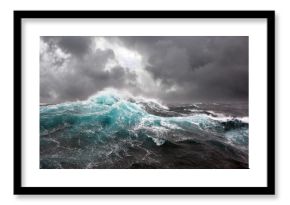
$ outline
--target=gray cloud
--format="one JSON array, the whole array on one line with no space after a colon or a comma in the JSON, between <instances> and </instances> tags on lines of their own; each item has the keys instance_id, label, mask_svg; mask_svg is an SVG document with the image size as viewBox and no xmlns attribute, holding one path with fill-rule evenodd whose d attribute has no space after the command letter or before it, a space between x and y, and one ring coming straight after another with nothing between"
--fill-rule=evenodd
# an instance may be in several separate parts
<instances>
[{"instance_id":1,"label":"gray cloud","mask_svg":"<svg viewBox=\"0 0 290 205\"><path fill-rule=\"evenodd\" d=\"M155 79L160 79L165 88L169 88L176 85L180 88L176 92L164 93L160 96L167 101L176 101L180 100L191 101L208 100L212 101L235 100L247 100L248 96L248 37L236 36L238 37L204 37L121 37L126 45L138 50L146 56L150 65L145 68L152 74Z\"/></svg>"},{"instance_id":2,"label":"gray cloud","mask_svg":"<svg viewBox=\"0 0 290 205\"><path fill-rule=\"evenodd\" d=\"M146 37L105 37L106 46L99 48L95 45L95 37L41 37L40 62L40 92L41 102L52 103L85 99L91 95L107 87L113 87L127 90L134 94L139 94L150 97L155 97L169 103L174 102L183 103L201 101L225 101L248 100L248 37L239 36L211 37L202 36L188 37ZM141 60L137 57L141 56Z\"/></svg>"},{"instance_id":3,"label":"gray cloud","mask_svg":"<svg viewBox=\"0 0 290 205\"><path fill-rule=\"evenodd\" d=\"M42 37L42 40L50 44L51 46L56 45L60 47L63 51L68 52L75 55L76 56L81 56L88 52L91 47L93 40L93 38L88 36L67 36L63 37L57 36L51 36L47 37L46 36Z\"/></svg>"},{"instance_id":4,"label":"gray cloud","mask_svg":"<svg viewBox=\"0 0 290 205\"><path fill-rule=\"evenodd\" d=\"M43 50L40 55L40 101L47 103L57 103L67 101L82 100L87 98L98 91L108 87L116 87L121 88L125 87L128 82L124 80L127 78L134 82L134 74L129 72L127 68L124 68L118 65L112 67L110 71L103 70L106 64L109 60L116 58L115 57L114 51L109 49L103 50L95 49L87 49L92 44L88 44L88 41L82 40L76 43L72 42L72 39L79 40L85 37L71 37L67 40L68 37L49 37L41 38ZM77 45L81 42L87 45L83 45L78 48Z\"/></svg>"}]
</instances>

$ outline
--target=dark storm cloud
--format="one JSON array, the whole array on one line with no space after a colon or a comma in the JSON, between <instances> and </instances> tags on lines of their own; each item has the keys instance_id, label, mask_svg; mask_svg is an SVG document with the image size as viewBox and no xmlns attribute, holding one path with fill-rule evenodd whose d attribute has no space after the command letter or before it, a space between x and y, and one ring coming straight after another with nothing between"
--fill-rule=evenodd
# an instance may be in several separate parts
<instances>
[{"instance_id":1,"label":"dark storm cloud","mask_svg":"<svg viewBox=\"0 0 290 205\"><path fill-rule=\"evenodd\" d=\"M90 48L92 44L93 39L92 37L84 36L69 36L61 37L55 36L51 36L49 37L42 37L42 40L52 45L57 45L63 50L66 52L68 52L77 56L81 56L87 52Z\"/></svg>"},{"instance_id":2,"label":"dark storm cloud","mask_svg":"<svg viewBox=\"0 0 290 205\"><path fill-rule=\"evenodd\" d=\"M40 58L41 90L41 102L53 103L87 98L98 91L108 87L114 87L118 89L125 89L131 92L151 97L156 97L167 102L177 102L181 103L201 101L221 101L248 100L248 37L239 36L235 37L183 37L179 37L105 37L106 41L123 48L139 54L142 58L143 68L134 68L135 64L131 62L125 62L132 60L130 56L121 49L122 59L115 47L98 49L94 47L94 37L41 37L42 42ZM109 62L116 62L109 71L105 69ZM133 66L133 68L126 67L126 65Z\"/></svg>"},{"instance_id":3,"label":"dark storm cloud","mask_svg":"<svg viewBox=\"0 0 290 205\"><path fill-rule=\"evenodd\" d=\"M149 65L145 68L152 74L155 79L160 79L165 89L175 85L180 88L175 92L163 93L162 98L168 101L187 101L210 100L218 101L229 100L247 100L248 96L248 37L243 37L239 36L235 37L202 37L121 37L124 43L133 49L137 49L148 58Z\"/></svg>"}]
</instances>

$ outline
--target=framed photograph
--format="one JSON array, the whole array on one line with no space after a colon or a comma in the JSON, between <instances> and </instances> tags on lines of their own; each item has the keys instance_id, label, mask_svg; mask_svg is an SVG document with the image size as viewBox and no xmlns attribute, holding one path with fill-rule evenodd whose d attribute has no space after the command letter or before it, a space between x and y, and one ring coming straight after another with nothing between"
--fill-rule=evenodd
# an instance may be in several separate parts
<instances>
[{"instance_id":1,"label":"framed photograph","mask_svg":"<svg viewBox=\"0 0 290 205\"><path fill-rule=\"evenodd\" d=\"M275 194L275 81L275 30L275 11L14 11L14 194L204 194Z\"/></svg>"}]
</instances>

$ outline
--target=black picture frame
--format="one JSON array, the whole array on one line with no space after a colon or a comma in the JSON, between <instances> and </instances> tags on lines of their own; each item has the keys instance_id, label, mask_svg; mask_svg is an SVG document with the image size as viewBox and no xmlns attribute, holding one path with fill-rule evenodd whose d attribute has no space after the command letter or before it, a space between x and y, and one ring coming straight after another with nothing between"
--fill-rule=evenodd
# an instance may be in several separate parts
<instances>
[{"instance_id":1,"label":"black picture frame","mask_svg":"<svg viewBox=\"0 0 290 205\"><path fill-rule=\"evenodd\" d=\"M275 11L14 11L14 194L19 195L45 195L49 194L60 195L90 195L94 194L99 195L106 195L110 194L119 195L175 195L190 195L195 194L202 195L206 194L221 195L219 194L239 195L243 194L252 195L256 194L263 195L275 194ZM226 19L230 18L239 19L267 19L267 152L267 187L22 187L22 163L21 156L22 132L21 110L22 104L22 72L21 63L22 59L21 48L21 41L22 33L21 29L22 19L28 19L32 18L44 19L49 18L140 18L144 19L149 18L213 18Z\"/></svg>"}]
</instances>

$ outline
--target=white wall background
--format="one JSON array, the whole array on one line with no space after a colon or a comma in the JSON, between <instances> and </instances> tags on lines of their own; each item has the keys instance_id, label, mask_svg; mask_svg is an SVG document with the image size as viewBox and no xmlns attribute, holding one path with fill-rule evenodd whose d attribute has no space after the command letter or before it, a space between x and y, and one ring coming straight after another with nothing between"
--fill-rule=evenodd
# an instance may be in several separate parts
<instances>
[{"instance_id":1,"label":"white wall background","mask_svg":"<svg viewBox=\"0 0 290 205\"><path fill-rule=\"evenodd\" d=\"M225 0L204 0L200 1L186 0L172 1L174 0L148 0L144 1L124 0L108 0L104 1L84 0L79 1L73 0L62 1L58 0L41 1L33 0L12 0L8 1L1 1L0 6L0 58L0 91L1 95L0 106L1 113L0 122L0 164L1 168L0 177L0 203L5 205L16 204L45 204L64 205L68 204L72 205L77 204L116 204L120 205L124 204L128 205L133 204L164 204L168 205L175 204L220 204L224 205L231 204L290 204L290 162L289 158L290 154L290 132L288 131L290 96L290 79L290 67L288 59L290 54L288 47L290 47L290 29L289 25L290 19L289 5L287 5L287 1L274 1L266 0L262 1L244 0L237 1ZM13 10L56 10L61 10L276 10L276 131L276 196L14 196L13 193Z\"/></svg>"}]
</instances>

